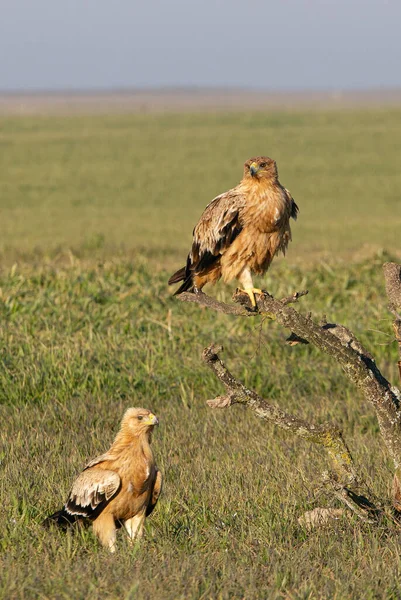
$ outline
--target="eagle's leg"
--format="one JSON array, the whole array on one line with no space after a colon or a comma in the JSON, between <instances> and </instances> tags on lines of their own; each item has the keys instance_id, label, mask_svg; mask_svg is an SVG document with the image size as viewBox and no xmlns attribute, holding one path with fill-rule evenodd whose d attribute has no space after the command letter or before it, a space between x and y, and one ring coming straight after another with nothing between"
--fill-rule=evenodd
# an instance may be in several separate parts
<instances>
[{"instance_id":1,"label":"eagle's leg","mask_svg":"<svg viewBox=\"0 0 401 600\"><path fill-rule=\"evenodd\" d=\"M113 554L116 550L116 530L114 518L112 514L108 513L101 513L97 519L93 523L93 530L100 540L103 546L107 547Z\"/></svg>"},{"instance_id":2,"label":"eagle's leg","mask_svg":"<svg viewBox=\"0 0 401 600\"><path fill-rule=\"evenodd\" d=\"M143 534L144 523L145 519L145 510L131 518L124 521L124 526L128 534L131 543L141 538Z\"/></svg>"},{"instance_id":3,"label":"eagle's leg","mask_svg":"<svg viewBox=\"0 0 401 600\"><path fill-rule=\"evenodd\" d=\"M195 274L194 274L192 282L192 289L193 293L197 294L201 294L202 293L202 289L204 286L208 281L208 280L207 276L202 276Z\"/></svg>"},{"instance_id":4,"label":"eagle's leg","mask_svg":"<svg viewBox=\"0 0 401 600\"><path fill-rule=\"evenodd\" d=\"M256 308L257 304L256 303L255 294L263 295L264 291L258 288L254 288L250 269L245 267L238 277L240 284L244 287L241 290L249 296L252 306Z\"/></svg>"}]
</instances>

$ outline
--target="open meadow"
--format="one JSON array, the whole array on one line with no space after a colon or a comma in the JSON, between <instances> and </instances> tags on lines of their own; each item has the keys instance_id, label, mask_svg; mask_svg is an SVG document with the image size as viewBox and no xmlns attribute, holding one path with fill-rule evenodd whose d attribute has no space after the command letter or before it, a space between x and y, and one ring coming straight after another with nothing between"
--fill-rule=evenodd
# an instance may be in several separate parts
<instances>
[{"instance_id":1,"label":"open meadow","mask_svg":"<svg viewBox=\"0 0 401 600\"><path fill-rule=\"evenodd\" d=\"M310 289L298 308L350 327L374 355L385 376L396 384L397 348L394 344L381 267L384 260L401 257L401 108L338 111L207 114L138 114L0 118L0 471L0 599L96 599L287 599L401 598L401 532L393 527L375 527L356 520L341 520L309 533L297 523L298 516L316 506L336 506L331 496L315 493L328 462L323 451L260 420L240 405L220 412L209 409L204 402L223 391L214 376L201 362L201 350L212 342L223 343L226 365L248 386L290 412L318 423L335 422L341 427L357 465L375 495L388 498L394 465L383 449L375 414L333 361L310 346L286 346L287 332L274 323L219 314L176 300L166 282L170 274L184 264L194 225L209 200L240 181L244 159L265 153L277 160L281 182L291 191L301 210L286 258L277 258L266 276L256 282L279 298L300 289ZM115 556L101 548L90 529L67 534L42 528L43 517L62 506L74 478L90 458L102 453L111 443L124 410L130 406L150 407L161 420L152 442L158 465L165 477L163 494L147 525L142 545L131 547L120 530ZM218 285L205 291L228 302L235 287Z\"/></svg>"}]
</instances>

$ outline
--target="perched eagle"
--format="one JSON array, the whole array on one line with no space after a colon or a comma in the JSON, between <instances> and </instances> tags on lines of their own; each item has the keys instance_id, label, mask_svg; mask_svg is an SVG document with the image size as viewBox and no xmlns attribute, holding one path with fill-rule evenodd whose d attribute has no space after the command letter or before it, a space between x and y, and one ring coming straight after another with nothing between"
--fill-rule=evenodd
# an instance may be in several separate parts
<instances>
[{"instance_id":1,"label":"perched eagle","mask_svg":"<svg viewBox=\"0 0 401 600\"><path fill-rule=\"evenodd\" d=\"M162 477L155 464L150 444L153 427L158 424L158 418L148 410L141 408L129 408L124 414L119 431L110 449L104 454L90 461L74 483L64 507L46 519L45 524L54 522L63 528L75 522L90 519L93 523L93 529L103 545L113 552L115 551L116 537L116 528L123 524L131 540L141 537L146 516L150 515L156 504L161 491Z\"/></svg>"},{"instance_id":2,"label":"perched eagle","mask_svg":"<svg viewBox=\"0 0 401 600\"><path fill-rule=\"evenodd\" d=\"M169 284L184 281L175 294L179 294L185 291L200 291L206 283L214 283L222 277L226 283L236 278L249 296L253 306L256 306L255 293L263 293L253 286L252 273L265 274L277 252L284 253L291 238L290 217L297 219L298 207L288 190L279 183L276 163L272 158L262 156L247 160L244 165L244 174L240 183L234 188L218 196L207 206L193 232L192 248L188 256L186 266L177 271L169 280Z\"/></svg>"}]
</instances>

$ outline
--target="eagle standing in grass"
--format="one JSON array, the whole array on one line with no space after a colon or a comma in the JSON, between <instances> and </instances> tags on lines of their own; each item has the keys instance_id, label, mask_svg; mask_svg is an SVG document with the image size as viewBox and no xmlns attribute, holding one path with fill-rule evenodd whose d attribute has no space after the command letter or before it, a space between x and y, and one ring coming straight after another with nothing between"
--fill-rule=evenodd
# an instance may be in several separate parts
<instances>
[{"instance_id":1,"label":"eagle standing in grass","mask_svg":"<svg viewBox=\"0 0 401 600\"><path fill-rule=\"evenodd\" d=\"M78 521L89 519L93 522L93 529L103 545L113 552L115 551L116 537L116 528L123 524L131 541L142 536L145 518L153 511L161 491L162 477L155 464L150 444L153 427L158 424L158 418L148 410L141 408L129 408L124 414L119 431L110 449L104 454L96 458L89 463L75 481L64 507L46 519L45 524L54 522L63 527Z\"/></svg>"},{"instance_id":2,"label":"eagle standing in grass","mask_svg":"<svg viewBox=\"0 0 401 600\"><path fill-rule=\"evenodd\" d=\"M256 306L255 294L262 294L261 290L253 287L252 273L263 274L267 271L275 255L280 251L284 254L291 238L290 217L297 219L298 207L288 190L279 183L276 163L273 159L263 156L249 159L245 162L243 179L236 187L218 196L207 206L193 232L192 248L188 256L186 266L177 271L169 280L169 284L184 281L174 295L185 291L196 292L202 289L205 284L214 283L222 277L225 283L237 278L250 299L252 306Z\"/></svg>"}]
</instances>

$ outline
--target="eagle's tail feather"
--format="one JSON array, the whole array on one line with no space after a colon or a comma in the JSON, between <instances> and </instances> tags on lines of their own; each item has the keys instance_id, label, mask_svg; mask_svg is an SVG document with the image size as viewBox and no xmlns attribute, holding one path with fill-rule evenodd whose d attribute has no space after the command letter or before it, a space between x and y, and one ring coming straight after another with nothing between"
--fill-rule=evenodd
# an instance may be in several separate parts
<instances>
[{"instance_id":1,"label":"eagle's tail feather","mask_svg":"<svg viewBox=\"0 0 401 600\"><path fill-rule=\"evenodd\" d=\"M172 275L168 281L168 284L171 285L180 281L184 281L186 272L186 267L183 267L177 271Z\"/></svg>"},{"instance_id":2,"label":"eagle's tail feather","mask_svg":"<svg viewBox=\"0 0 401 600\"><path fill-rule=\"evenodd\" d=\"M180 287L175 291L173 295L178 295L182 293L187 291L189 292L193 292L194 290L194 285L191 274L190 276L189 276L185 279Z\"/></svg>"},{"instance_id":3,"label":"eagle's tail feather","mask_svg":"<svg viewBox=\"0 0 401 600\"><path fill-rule=\"evenodd\" d=\"M48 527L52 524L58 525L60 527L64 529L71 525L77 521L77 516L68 514L64 508L48 516L43 522L44 526Z\"/></svg>"},{"instance_id":4,"label":"eagle's tail feather","mask_svg":"<svg viewBox=\"0 0 401 600\"><path fill-rule=\"evenodd\" d=\"M173 274L168 281L169 286L170 285L183 281L182 285L174 292L174 295L178 295L186 291L193 291L194 285L191 272L188 276L187 274L188 272L187 267L183 267Z\"/></svg>"}]
</instances>

